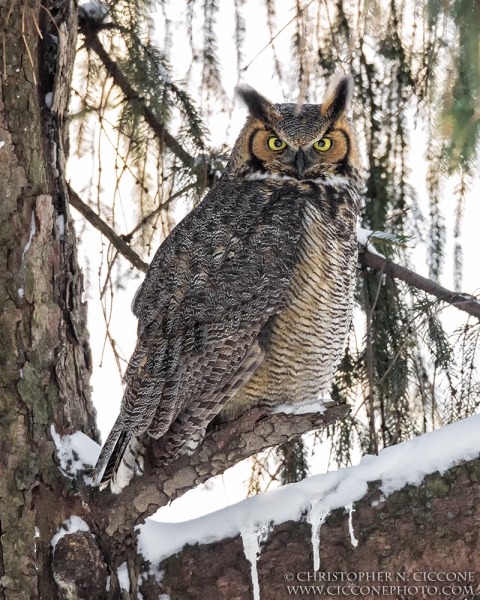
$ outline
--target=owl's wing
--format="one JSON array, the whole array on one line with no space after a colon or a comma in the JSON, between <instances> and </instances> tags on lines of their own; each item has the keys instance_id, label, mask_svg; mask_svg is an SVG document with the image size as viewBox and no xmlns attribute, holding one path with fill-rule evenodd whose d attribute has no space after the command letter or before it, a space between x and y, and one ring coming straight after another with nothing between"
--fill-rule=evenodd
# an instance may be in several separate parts
<instances>
[{"instance_id":1,"label":"owl's wing","mask_svg":"<svg viewBox=\"0 0 480 600\"><path fill-rule=\"evenodd\" d=\"M265 194L265 186L250 181L232 187L227 181L214 188L197 208L186 217L161 246L134 301L133 309L139 320L137 345L125 375L126 387L120 417L121 431L136 435L146 431L152 436L158 438L166 435L174 422L182 424L186 438L182 442L177 425L175 448L179 447L212 419L232 396L252 375L263 359L259 335L266 322L286 305L288 287L293 274L300 231L300 206L292 189L292 203L285 202L285 189L281 201L277 193ZM116 428L118 439L123 438Z\"/></svg>"}]
</instances>

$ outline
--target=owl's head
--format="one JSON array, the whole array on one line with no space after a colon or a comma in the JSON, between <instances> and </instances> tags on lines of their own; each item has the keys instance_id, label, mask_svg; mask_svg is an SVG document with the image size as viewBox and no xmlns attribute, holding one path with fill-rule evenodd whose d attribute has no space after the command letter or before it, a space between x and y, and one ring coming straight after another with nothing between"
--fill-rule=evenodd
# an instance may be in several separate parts
<instances>
[{"instance_id":1,"label":"owl's head","mask_svg":"<svg viewBox=\"0 0 480 600\"><path fill-rule=\"evenodd\" d=\"M328 87L321 105L273 104L252 88L237 88L237 93L246 105L250 113L245 126L235 144L227 170L235 176L250 177L274 175L291 177L299 180L312 179L320 179L332 176L356 177L359 169L359 160L356 141L352 126L347 114L353 91L353 80L351 76L337 75Z\"/></svg>"}]
</instances>

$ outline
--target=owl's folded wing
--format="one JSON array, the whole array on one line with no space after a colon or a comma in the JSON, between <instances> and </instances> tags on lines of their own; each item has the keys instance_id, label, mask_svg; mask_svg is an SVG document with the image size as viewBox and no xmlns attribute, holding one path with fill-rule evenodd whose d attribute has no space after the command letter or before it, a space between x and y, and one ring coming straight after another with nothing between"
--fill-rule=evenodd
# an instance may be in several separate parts
<instances>
[{"instance_id":1,"label":"owl's folded wing","mask_svg":"<svg viewBox=\"0 0 480 600\"><path fill-rule=\"evenodd\" d=\"M261 363L264 352L258 340L260 332L269 319L288 303L287 292L296 261L296 248L299 237L299 209L294 203L285 211L285 201L275 203L275 197L266 200L263 188L256 191L252 181L248 186L243 182L223 195L221 182L206 198L172 233L160 248L135 299L133 309L139 320L137 345L125 375L126 388L119 420L122 426L114 428L117 441L109 457L101 457L104 464L109 462L106 472L118 469L118 453L126 450L125 431L130 437L147 431L152 437L169 439L169 453L173 454L206 426L234 394L252 375ZM289 225L281 228L282 219Z\"/></svg>"}]
</instances>

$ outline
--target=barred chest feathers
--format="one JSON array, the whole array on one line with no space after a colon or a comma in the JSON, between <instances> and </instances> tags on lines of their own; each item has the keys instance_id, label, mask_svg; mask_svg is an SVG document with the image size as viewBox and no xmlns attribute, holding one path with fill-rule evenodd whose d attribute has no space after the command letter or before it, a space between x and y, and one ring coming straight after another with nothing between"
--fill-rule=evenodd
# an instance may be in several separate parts
<instances>
[{"instance_id":1,"label":"barred chest feathers","mask_svg":"<svg viewBox=\"0 0 480 600\"><path fill-rule=\"evenodd\" d=\"M312 200L306 202L302 217L302 234L299 246L298 261L289 289L290 304L272 320L269 326L265 360L250 380L225 407L221 414L221 420L230 420L254 406L266 406L310 404L329 394L330 386L342 352L350 322L357 261L356 220L356 191L354 187L345 184L340 187L339 196L346 196L348 200L339 207L340 214L334 219L326 219L324 208L326 200L334 191L327 186L322 187L318 192L324 203Z\"/></svg>"}]
</instances>

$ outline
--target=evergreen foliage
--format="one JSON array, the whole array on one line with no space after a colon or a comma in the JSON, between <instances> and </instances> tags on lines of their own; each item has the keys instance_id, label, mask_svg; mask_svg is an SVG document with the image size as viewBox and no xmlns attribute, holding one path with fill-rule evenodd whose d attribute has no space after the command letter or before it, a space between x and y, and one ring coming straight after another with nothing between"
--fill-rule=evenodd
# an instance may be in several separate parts
<instances>
[{"instance_id":1,"label":"evergreen foliage","mask_svg":"<svg viewBox=\"0 0 480 600\"><path fill-rule=\"evenodd\" d=\"M422 241L428 248L429 277L438 281L444 267L447 226L441 210L443 185L449 176L456 177L456 218L452 232L455 240L455 288L460 291L462 263L460 239L463 208L478 160L478 140L480 133L480 4L474 0L423 0L413 3L402 0L292 0L291 66L287 72L277 56L277 6L274 0L263 0L273 73L294 101L322 101L316 94L339 67L353 74L356 86L354 118L366 161L365 182L360 219L363 228L377 232L370 240L379 252L409 266L413 241ZM246 16L246 0L186 0L180 9L184 11L192 62L186 81L176 81L172 68L170 24L161 6L144 0L109 1L101 19L84 13L80 22L82 44L78 54L78 109L72 118L76 128L76 152L93 154L101 167L102 144L113 146L116 183L111 205L101 194L103 171L88 189L90 203L106 221L116 226L123 177L133 185L137 224L123 238L148 255L174 224L173 210L181 196L191 208L222 170L229 149L209 148L204 119L228 104L222 82L217 36L219 6L223 1L233 4L237 78L245 77L245 33L252 25ZM444 329L441 318L442 305L413 287L364 268L359 273L354 317L347 346L332 389L332 399L352 406L351 414L316 438L331 441L332 460L339 465L350 465L356 445L368 454L476 412L480 399L477 361L480 338L480 325L471 318L451 336ZM259 492L267 478L285 483L302 479L308 471L306 443L296 439L255 460L248 493ZM429 215L423 215L409 179L407 164L412 118L423 121L428 141L426 156ZM187 88L195 68L200 69L199 111ZM111 252L103 287L113 286L112 265L117 253ZM99 50L99 43L116 67L109 66ZM163 48L156 36L155 28L164 30Z\"/></svg>"}]
</instances>

